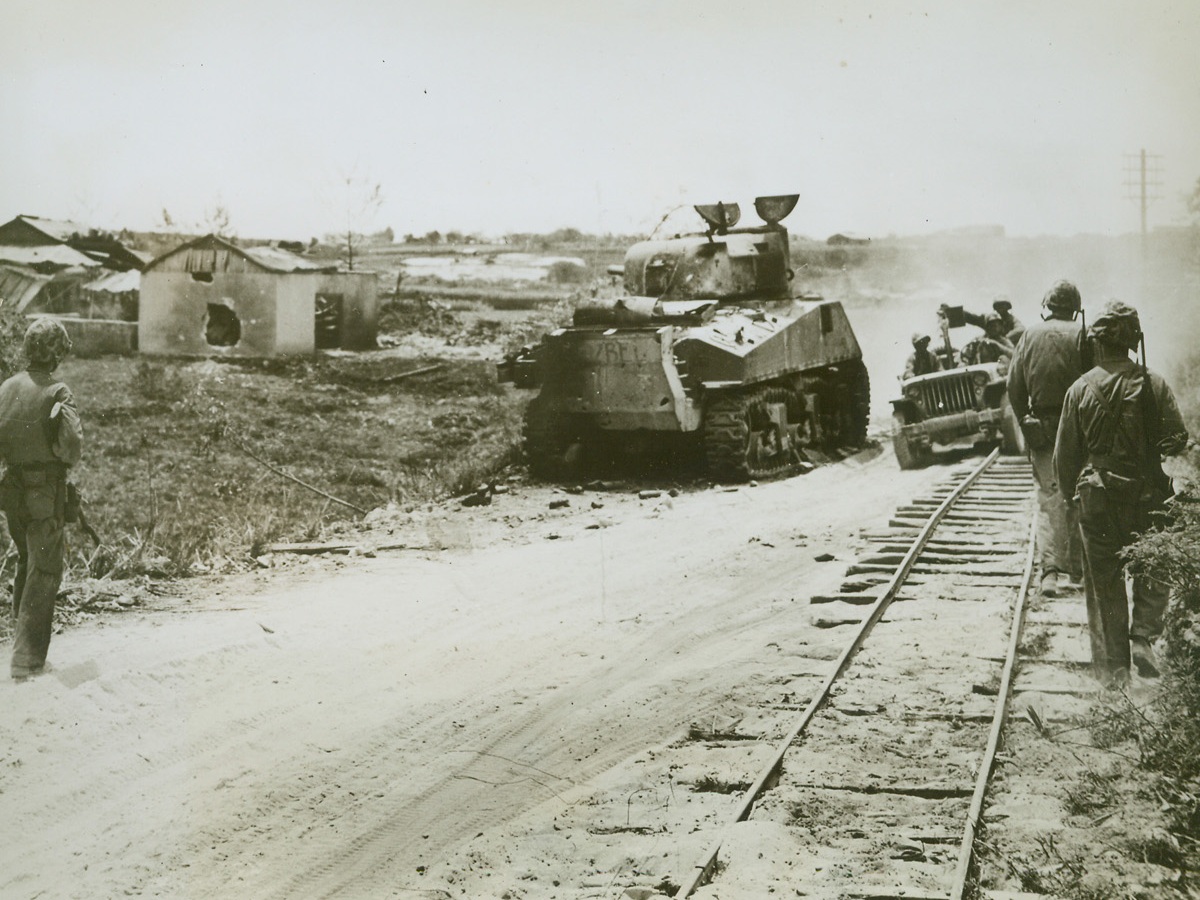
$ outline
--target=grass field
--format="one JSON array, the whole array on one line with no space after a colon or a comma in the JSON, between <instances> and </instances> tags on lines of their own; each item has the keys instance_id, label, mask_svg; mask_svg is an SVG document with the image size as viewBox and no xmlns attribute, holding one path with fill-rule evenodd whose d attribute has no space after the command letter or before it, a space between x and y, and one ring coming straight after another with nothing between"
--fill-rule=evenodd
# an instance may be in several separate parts
<instances>
[{"instance_id":1,"label":"grass field","mask_svg":"<svg viewBox=\"0 0 1200 900\"><path fill-rule=\"evenodd\" d=\"M59 374L75 391L85 428L85 456L74 475L86 498L89 520L102 536L102 547L95 554L81 534L72 530L71 566L94 574L177 576L193 571L225 571L245 565L270 541L312 539L362 515L341 503L320 496L271 471L270 465L364 511L390 503L413 504L469 489L517 457L523 396L496 385L492 362L407 359L380 353L245 364L116 358L66 361ZM396 380L398 374L436 363L436 370Z\"/></svg>"}]
</instances>

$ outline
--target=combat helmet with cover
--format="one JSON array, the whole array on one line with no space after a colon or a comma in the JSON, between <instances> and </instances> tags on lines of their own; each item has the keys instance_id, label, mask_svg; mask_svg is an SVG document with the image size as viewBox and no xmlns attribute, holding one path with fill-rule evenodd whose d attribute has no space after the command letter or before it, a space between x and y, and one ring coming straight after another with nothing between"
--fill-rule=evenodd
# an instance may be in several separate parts
<instances>
[{"instance_id":1,"label":"combat helmet with cover","mask_svg":"<svg viewBox=\"0 0 1200 900\"><path fill-rule=\"evenodd\" d=\"M30 366L45 367L52 371L65 359L72 347L72 343L64 326L54 318L43 317L34 320L26 330L23 341L23 351Z\"/></svg>"},{"instance_id":2,"label":"combat helmet with cover","mask_svg":"<svg viewBox=\"0 0 1200 900\"><path fill-rule=\"evenodd\" d=\"M1073 316L1081 311L1082 305L1081 296L1078 289L1072 282L1065 280L1059 280L1054 283L1043 298L1042 306L1053 311L1069 313Z\"/></svg>"},{"instance_id":3,"label":"combat helmet with cover","mask_svg":"<svg viewBox=\"0 0 1200 900\"><path fill-rule=\"evenodd\" d=\"M1139 315L1135 308L1119 300L1114 299L1107 302L1088 329L1088 334L1091 339L1099 343L1128 350L1137 349L1142 333Z\"/></svg>"}]
</instances>

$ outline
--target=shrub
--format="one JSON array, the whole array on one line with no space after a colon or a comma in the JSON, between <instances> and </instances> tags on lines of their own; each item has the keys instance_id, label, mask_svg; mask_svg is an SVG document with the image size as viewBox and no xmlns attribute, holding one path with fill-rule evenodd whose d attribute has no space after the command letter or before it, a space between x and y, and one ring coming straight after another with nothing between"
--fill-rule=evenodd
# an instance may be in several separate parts
<instances>
[{"instance_id":1,"label":"shrub","mask_svg":"<svg viewBox=\"0 0 1200 900\"><path fill-rule=\"evenodd\" d=\"M557 260L550 265L547 276L549 281L560 284L584 284L591 278L587 267L567 260Z\"/></svg>"},{"instance_id":2,"label":"shrub","mask_svg":"<svg viewBox=\"0 0 1200 900\"><path fill-rule=\"evenodd\" d=\"M22 351L23 336L29 322L25 316L8 309L0 308L0 382L21 370L25 363Z\"/></svg>"},{"instance_id":3,"label":"shrub","mask_svg":"<svg viewBox=\"0 0 1200 900\"><path fill-rule=\"evenodd\" d=\"M1152 572L1171 586L1172 598L1164 621L1163 650L1164 669L1156 713L1151 728L1142 731L1141 750L1147 767L1162 773L1158 789L1174 831L1190 836L1200 829L1200 497L1181 495L1171 502L1172 523L1167 528L1143 535L1126 553L1132 570Z\"/></svg>"}]
</instances>

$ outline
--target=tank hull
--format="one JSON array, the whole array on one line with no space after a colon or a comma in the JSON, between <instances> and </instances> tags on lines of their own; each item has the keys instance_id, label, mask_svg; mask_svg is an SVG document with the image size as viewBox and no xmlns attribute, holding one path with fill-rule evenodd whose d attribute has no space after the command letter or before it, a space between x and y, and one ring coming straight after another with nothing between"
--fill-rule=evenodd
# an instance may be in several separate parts
<instances>
[{"instance_id":1,"label":"tank hull","mask_svg":"<svg viewBox=\"0 0 1200 900\"><path fill-rule=\"evenodd\" d=\"M769 310L733 308L716 311L709 322L696 326L676 325L572 328L555 331L545 338L538 351L542 403L561 414L584 419L594 428L618 431L640 429L673 432L695 432L701 427L705 397L719 391L759 385L862 360L860 349L841 304L834 301L796 300Z\"/></svg>"}]
</instances>

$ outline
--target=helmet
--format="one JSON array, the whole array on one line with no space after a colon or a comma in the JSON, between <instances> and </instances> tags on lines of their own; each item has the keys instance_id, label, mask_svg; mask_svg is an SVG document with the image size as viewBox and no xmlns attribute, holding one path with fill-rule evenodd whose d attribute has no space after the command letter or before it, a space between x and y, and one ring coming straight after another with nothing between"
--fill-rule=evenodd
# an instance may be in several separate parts
<instances>
[{"instance_id":1,"label":"helmet","mask_svg":"<svg viewBox=\"0 0 1200 900\"><path fill-rule=\"evenodd\" d=\"M986 315L984 319L984 325L985 331L989 331L994 327L1003 328L1003 320L1000 314L994 312Z\"/></svg>"},{"instance_id":2,"label":"helmet","mask_svg":"<svg viewBox=\"0 0 1200 900\"><path fill-rule=\"evenodd\" d=\"M913 332L911 339L911 344L915 347L923 343L929 343L932 339L930 335L923 332Z\"/></svg>"},{"instance_id":3,"label":"helmet","mask_svg":"<svg viewBox=\"0 0 1200 900\"><path fill-rule=\"evenodd\" d=\"M1001 314L1010 311L1012 308L1012 303L1006 295L1001 294L993 299L992 306L995 311Z\"/></svg>"},{"instance_id":4,"label":"helmet","mask_svg":"<svg viewBox=\"0 0 1200 900\"><path fill-rule=\"evenodd\" d=\"M1140 319L1136 309L1118 300L1110 300L1105 304L1097 318L1093 321L1088 330L1089 336L1097 342L1127 350L1135 349L1141 337Z\"/></svg>"},{"instance_id":5,"label":"helmet","mask_svg":"<svg viewBox=\"0 0 1200 900\"><path fill-rule=\"evenodd\" d=\"M43 317L34 320L27 328L23 341L23 349L26 357L31 365L47 366L51 369L56 368L68 354L72 347L72 342L65 328L57 319Z\"/></svg>"},{"instance_id":6,"label":"helmet","mask_svg":"<svg viewBox=\"0 0 1200 900\"><path fill-rule=\"evenodd\" d=\"M1074 284L1065 280L1056 281L1046 294L1043 300L1043 306L1048 307L1052 310L1076 313L1081 310L1082 304L1080 293Z\"/></svg>"}]
</instances>

